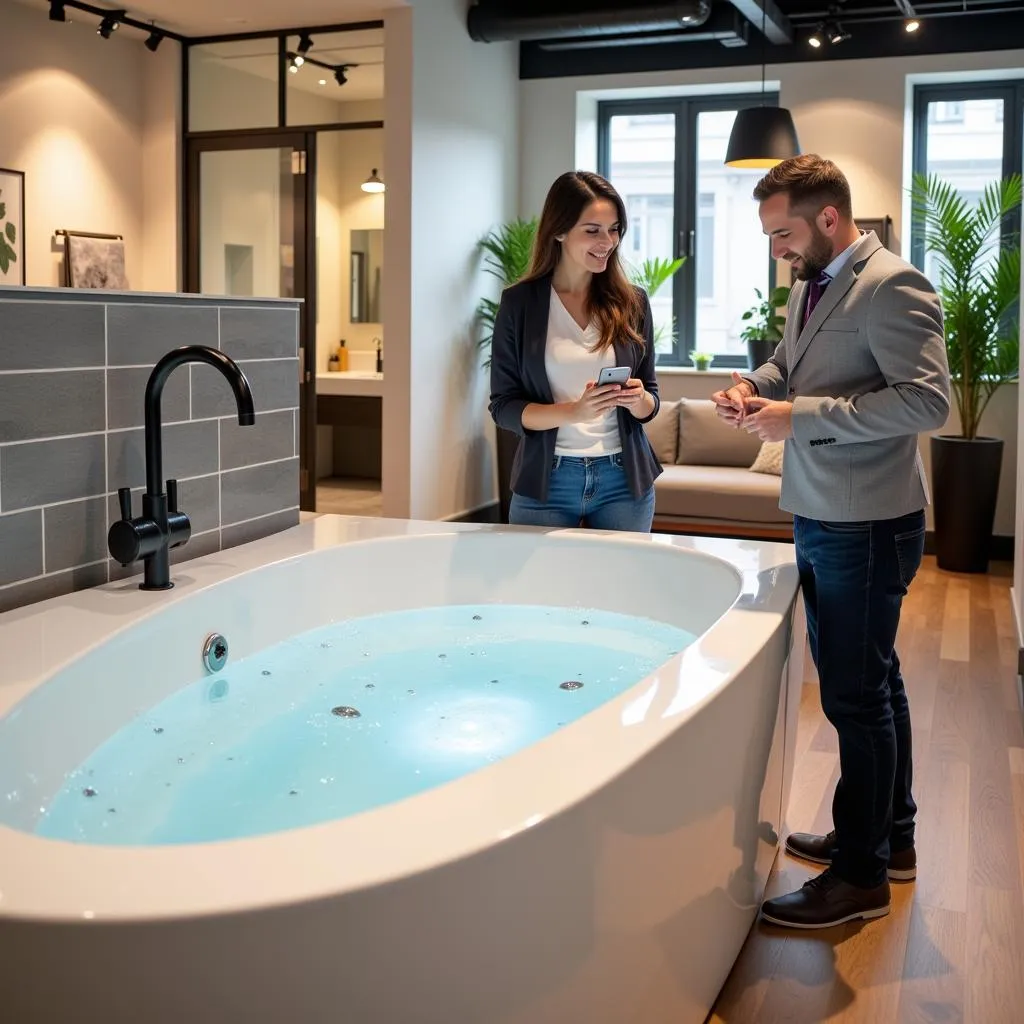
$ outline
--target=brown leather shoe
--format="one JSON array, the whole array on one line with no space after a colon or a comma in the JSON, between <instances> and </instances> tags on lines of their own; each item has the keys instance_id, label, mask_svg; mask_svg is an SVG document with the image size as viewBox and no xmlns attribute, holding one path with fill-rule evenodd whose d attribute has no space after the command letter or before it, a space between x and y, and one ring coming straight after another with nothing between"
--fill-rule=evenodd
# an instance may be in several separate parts
<instances>
[{"instance_id":1,"label":"brown leather shoe","mask_svg":"<svg viewBox=\"0 0 1024 1024\"><path fill-rule=\"evenodd\" d=\"M887 880L875 888L859 888L841 880L827 868L823 873L807 882L797 891L763 902L760 914L765 921L781 926L802 929L822 929L856 920L869 920L888 915L890 908L890 888Z\"/></svg>"},{"instance_id":2,"label":"brown leather shoe","mask_svg":"<svg viewBox=\"0 0 1024 1024\"><path fill-rule=\"evenodd\" d=\"M785 844L787 852L804 860L827 865L831 864L835 849L835 830L824 835L793 833L788 836ZM916 851L913 846L905 849L891 852L887 872L890 881L912 881L916 876Z\"/></svg>"}]
</instances>

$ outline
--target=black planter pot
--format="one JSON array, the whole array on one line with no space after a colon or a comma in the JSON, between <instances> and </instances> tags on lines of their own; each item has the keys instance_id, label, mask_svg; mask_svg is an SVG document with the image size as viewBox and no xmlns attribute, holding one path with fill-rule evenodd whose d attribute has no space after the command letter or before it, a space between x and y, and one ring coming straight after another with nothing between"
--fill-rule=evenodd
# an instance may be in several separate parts
<instances>
[{"instance_id":1,"label":"black planter pot","mask_svg":"<svg viewBox=\"0 0 1024 1024\"><path fill-rule=\"evenodd\" d=\"M747 340L748 364L749 369L753 370L765 363L774 353L777 346L777 342L765 339Z\"/></svg>"},{"instance_id":2,"label":"black planter pot","mask_svg":"<svg viewBox=\"0 0 1024 1024\"><path fill-rule=\"evenodd\" d=\"M973 439L951 436L932 436L930 440L932 470L936 557L939 568L954 572L985 573L988 568L1004 441L997 438L980 437Z\"/></svg>"},{"instance_id":3,"label":"black planter pot","mask_svg":"<svg viewBox=\"0 0 1024 1024\"><path fill-rule=\"evenodd\" d=\"M499 521L506 525L509 520L509 510L512 492L510 484L513 464L519 441L519 435L497 427L497 465L499 492Z\"/></svg>"}]
</instances>

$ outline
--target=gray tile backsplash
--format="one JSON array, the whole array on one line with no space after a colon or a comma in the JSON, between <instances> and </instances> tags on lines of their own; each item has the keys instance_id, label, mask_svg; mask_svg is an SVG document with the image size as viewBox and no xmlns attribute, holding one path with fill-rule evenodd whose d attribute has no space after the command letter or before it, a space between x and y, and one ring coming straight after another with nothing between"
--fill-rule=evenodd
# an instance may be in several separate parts
<instances>
[{"instance_id":1,"label":"gray tile backsplash","mask_svg":"<svg viewBox=\"0 0 1024 1024\"><path fill-rule=\"evenodd\" d=\"M0 373L0 443L31 439L103 431L106 422L104 370L89 369L76 371L20 372Z\"/></svg>"},{"instance_id":2,"label":"gray tile backsplash","mask_svg":"<svg viewBox=\"0 0 1024 1024\"><path fill-rule=\"evenodd\" d=\"M152 365L169 350L184 344L210 344L238 360L252 387L257 414L254 427L238 427L233 397L224 378L208 367L195 364L178 368L167 381L162 398L164 477L179 479L180 507L191 517L192 539L171 555L174 564L286 529L298 523L298 303L174 296L170 297L59 293L0 288L0 611L141 573L141 564L124 569L109 559L105 538L111 522L118 517L117 487L132 487L133 514L140 515L145 479L143 395Z\"/></svg>"},{"instance_id":3,"label":"gray tile backsplash","mask_svg":"<svg viewBox=\"0 0 1024 1024\"><path fill-rule=\"evenodd\" d=\"M0 321L0 370L66 369L86 367L103 367L105 363L105 306L96 304L9 301L4 304L4 314Z\"/></svg>"}]
</instances>

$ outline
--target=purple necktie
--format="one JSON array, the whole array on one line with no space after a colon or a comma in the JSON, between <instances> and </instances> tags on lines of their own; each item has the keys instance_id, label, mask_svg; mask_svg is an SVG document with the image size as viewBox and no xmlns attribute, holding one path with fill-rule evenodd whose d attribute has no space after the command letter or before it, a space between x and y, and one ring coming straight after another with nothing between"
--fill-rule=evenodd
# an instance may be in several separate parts
<instances>
[{"instance_id":1,"label":"purple necktie","mask_svg":"<svg viewBox=\"0 0 1024 1024\"><path fill-rule=\"evenodd\" d=\"M807 291L808 296L806 310L804 318L804 325L809 320L831 278L824 272L809 284Z\"/></svg>"}]
</instances>

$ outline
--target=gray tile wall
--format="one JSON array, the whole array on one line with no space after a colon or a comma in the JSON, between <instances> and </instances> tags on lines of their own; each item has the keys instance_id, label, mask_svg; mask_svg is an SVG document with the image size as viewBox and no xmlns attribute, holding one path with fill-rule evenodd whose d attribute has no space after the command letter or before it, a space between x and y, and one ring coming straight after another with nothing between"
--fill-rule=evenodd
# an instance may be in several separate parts
<instances>
[{"instance_id":1,"label":"gray tile wall","mask_svg":"<svg viewBox=\"0 0 1024 1024\"><path fill-rule=\"evenodd\" d=\"M250 383L257 411L255 426L239 427L229 386L217 372L199 363L180 367L169 378L162 397L164 476L180 480L180 506L191 518L193 532L189 543L171 553L175 563L291 528L299 522L298 395L298 303L185 296L120 295L74 290L0 288L0 611L142 572L140 564L124 569L108 557L106 539L110 523L118 518L117 487L132 487L134 515L140 515L145 479L143 395L152 365L170 349L188 343L217 347L239 362Z\"/></svg>"}]
</instances>

